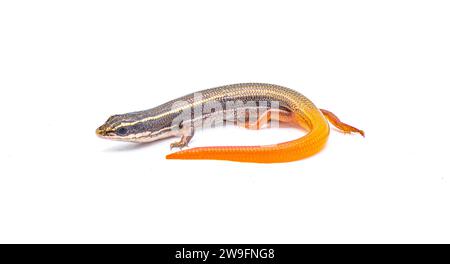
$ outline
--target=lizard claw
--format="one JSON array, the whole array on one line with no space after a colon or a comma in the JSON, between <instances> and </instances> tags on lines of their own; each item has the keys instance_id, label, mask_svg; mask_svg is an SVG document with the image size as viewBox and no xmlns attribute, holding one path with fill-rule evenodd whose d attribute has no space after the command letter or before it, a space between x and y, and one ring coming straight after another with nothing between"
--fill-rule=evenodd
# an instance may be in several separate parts
<instances>
[{"instance_id":1,"label":"lizard claw","mask_svg":"<svg viewBox=\"0 0 450 264\"><path fill-rule=\"evenodd\" d=\"M187 146L187 143L181 142L173 142L175 143L171 143L170 146L170 150L172 150L174 148L179 148L181 150L182 148Z\"/></svg>"}]
</instances>

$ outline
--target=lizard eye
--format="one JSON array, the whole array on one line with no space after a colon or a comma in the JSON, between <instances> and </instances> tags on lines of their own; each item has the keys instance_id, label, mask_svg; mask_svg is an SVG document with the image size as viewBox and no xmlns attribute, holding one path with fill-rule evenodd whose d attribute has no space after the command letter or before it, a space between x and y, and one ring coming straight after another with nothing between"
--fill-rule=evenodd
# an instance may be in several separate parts
<instances>
[{"instance_id":1,"label":"lizard eye","mask_svg":"<svg viewBox=\"0 0 450 264\"><path fill-rule=\"evenodd\" d=\"M127 129L123 127L122 127L120 128L116 131L116 133L117 135L122 136L126 135L127 133Z\"/></svg>"}]
</instances>

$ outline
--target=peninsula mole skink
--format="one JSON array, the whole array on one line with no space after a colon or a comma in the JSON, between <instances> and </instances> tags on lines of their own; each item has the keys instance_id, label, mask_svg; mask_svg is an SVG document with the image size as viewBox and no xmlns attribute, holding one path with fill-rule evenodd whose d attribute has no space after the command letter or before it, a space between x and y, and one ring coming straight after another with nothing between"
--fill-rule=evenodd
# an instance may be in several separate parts
<instances>
[{"instance_id":1,"label":"peninsula mole skink","mask_svg":"<svg viewBox=\"0 0 450 264\"><path fill-rule=\"evenodd\" d=\"M344 133L358 133L364 136L363 131L342 122L330 111L319 109L306 97L294 90L277 85L260 83L244 83L223 86L200 91L168 102L154 108L147 110L112 116L101 126L96 131L97 135L103 138L115 140L135 142L149 142L169 137L180 136L181 140L171 144L171 149L175 147L182 148L186 146L192 138L196 129L206 124L215 126L219 123L226 122L252 129L257 129L274 124L298 125L307 131L306 135L298 139L273 145L251 146L226 146L200 147L178 151L167 155L166 159L208 159L263 163L286 162L302 159L310 156L320 151L326 143L330 130L327 120Z\"/></svg>"}]
</instances>

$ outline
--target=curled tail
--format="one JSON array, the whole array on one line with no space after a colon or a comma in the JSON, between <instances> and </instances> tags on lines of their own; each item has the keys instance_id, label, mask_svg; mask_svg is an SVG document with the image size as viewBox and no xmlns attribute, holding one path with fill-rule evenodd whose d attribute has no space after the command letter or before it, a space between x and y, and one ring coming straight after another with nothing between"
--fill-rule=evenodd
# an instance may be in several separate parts
<instances>
[{"instance_id":1,"label":"curled tail","mask_svg":"<svg viewBox=\"0 0 450 264\"><path fill-rule=\"evenodd\" d=\"M289 162L306 158L318 152L325 146L329 133L329 126L324 116L336 127L345 133L358 133L365 137L364 131L356 128L340 121L338 117L328 110L320 109L323 115L318 110L314 112L306 122L297 114L293 114L291 121L301 125L307 128L309 132L304 136L295 140L274 145L256 146L229 146L199 147L172 153L166 156L167 159L198 159L221 160L262 163L270 163Z\"/></svg>"},{"instance_id":2,"label":"curled tail","mask_svg":"<svg viewBox=\"0 0 450 264\"><path fill-rule=\"evenodd\" d=\"M221 160L262 163L274 163L294 161L308 157L320 151L324 146L327 140L329 133L329 125L321 113L317 110L312 116L309 121L310 127L306 128L310 131L306 135L298 139L291 141L273 145L253 146L225 146L201 147L184 150L167 155L166 159L198 159ZM298 115L294 115L293 122L304 125L304 120Z\"/></svg>"}]
</instances>

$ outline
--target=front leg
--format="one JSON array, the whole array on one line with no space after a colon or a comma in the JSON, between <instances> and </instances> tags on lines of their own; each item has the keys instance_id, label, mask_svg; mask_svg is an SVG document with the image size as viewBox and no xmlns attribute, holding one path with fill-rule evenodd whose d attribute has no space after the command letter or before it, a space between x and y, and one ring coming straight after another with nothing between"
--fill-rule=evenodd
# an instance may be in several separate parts
<instances>
[{"instance_id":1,"label":"front leg","mask_svg":"<svg viewBox=\"0 0 450 264\"><path fill-rule=\"evenodd\" d=\"M182 135L180 140L172 143L171 142L170 147L171 151L174 148L178 148L182 149L184 147L188 146L188 144L191 140L192 139L194 134L194 130L195 130L193 125L186 126L186 128L182 126L184 125L182 124L180 124L181 130L180 129L181 135Z\"/></svg>"},{"instance_id":2,"label":"front leg","mask_svg":"<svg viewBox=\"0 0 450 264\"><path fill-rule=\"evenodd\" d=\"M180 140L181 141L177 141L170 144L170 148L171 150L175 147L182 149L184 147L188 146L188 144L192 138L194 136L185 136L183 135Z\"/></svg>"}]
</instances>

